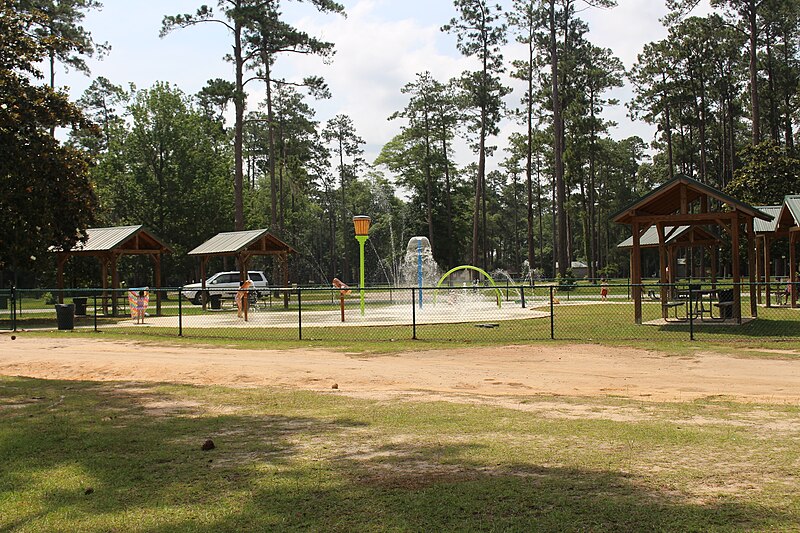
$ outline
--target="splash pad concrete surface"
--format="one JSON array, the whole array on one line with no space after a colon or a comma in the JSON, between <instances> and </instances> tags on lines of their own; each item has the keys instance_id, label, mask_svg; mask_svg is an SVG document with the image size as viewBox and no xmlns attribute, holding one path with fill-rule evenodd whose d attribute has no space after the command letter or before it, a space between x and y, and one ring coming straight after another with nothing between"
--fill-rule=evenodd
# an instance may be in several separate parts
<instances>
[{"instance_id":1,"label":"splash pad concrete surface","mask_svg":"<svg viewBox=\"0 0 800 533\"><path fill-rule=\"evenodd\" d=\"M410 294L390 302L389 294L370 292L366 295L365 316L360 315L357 298L351 297L345 303L345 322L341 322L341 314L338 308L327 310L302 310L302 327L381 326L411 325L414 321L418 325L487 322L542 318L549 317L549 312L521 306L519 301L504 301L502 307L498 307L496 299L459 288L454 290L440 289L434 302L434 290L429 291L421 308L411 301ZM201 314L185 314L182 319L184 328L278 328L297 327L299 316L297 308L285 310L276 306L268 310L250 310L247 322L237 316L234 309L208 311ZM178 316L147 317L144 326L172 328L178 328ZM133 326L135 321L118 322L117 326ZM355 289L353 295L358 296Z\"/></svg>"}]
</instances>

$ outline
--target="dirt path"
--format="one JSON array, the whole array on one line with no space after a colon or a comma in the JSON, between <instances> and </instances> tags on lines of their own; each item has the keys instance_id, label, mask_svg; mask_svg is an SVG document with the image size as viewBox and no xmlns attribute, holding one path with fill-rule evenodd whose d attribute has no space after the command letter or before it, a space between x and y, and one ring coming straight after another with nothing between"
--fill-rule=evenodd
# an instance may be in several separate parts
<instances>
[{"instance_id":1,"label":"dirt path","mask_svg":"<svg viewBox=\"0 0 800 533\"><path fill-rule=\"evenodd\" d=\"M719 394L739 400L783 403L800 402L800 360L739 358L716 354L676 357L642 350L585 345L557 346L547 345L452 349L366 357L323 350L242 350L234 349L160 346L94 340L34 338L1 334L0 339L0 371L2 375L60 379L108 381L117 380L150 381L243 386L274 386L313 390L330 390L335 382L343 393L379 398L413 395L425 398L452 396L507 398L539 394L578 396L612 395L647 400L687 400Z\"/></svg>"}]
</instances>

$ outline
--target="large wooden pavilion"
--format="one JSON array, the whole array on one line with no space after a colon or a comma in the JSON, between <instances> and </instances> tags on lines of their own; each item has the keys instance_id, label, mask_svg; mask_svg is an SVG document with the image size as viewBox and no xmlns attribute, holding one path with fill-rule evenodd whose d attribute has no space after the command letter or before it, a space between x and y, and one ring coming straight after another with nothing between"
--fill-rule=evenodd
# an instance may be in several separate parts
<instances>
[{"instance_id":1,"label":"large wooden pavilion","mask_svg":"<svg viewBox=\"0 0 800 533\"><path fill-rule=\"evenodd\" d=\"M631 256L631 280L636 324L642 324L642 276L641 261L642 237L649 228L655 227L658 241L662 304L667 302L669 277L668 278L669 253L667 244L666 227L704 227L719 226L731 238L732 260L731 271L734 285L741 283L741 268L738 260L741 241L743 236L747 238L747 251L751 306L751 316L757 316L755 268L755 242L754 219L771 220L771 216L716 189L683 175L678 175L612 216L615 223L631 225L632 231ZM741 290L734 290L733 317L741 323ZM662 305L662 315L665 319L668 309Z\"/></svg>"},{"instance_id":2,"label":"large wooden pavilion","mask_svg":"<svg viewBox=\"0 0 800 533\"><path fill-rule=\"evenodd\" d=\"M759 206L758 209L775 217L770 221L756 221L755 230L757 237L757 254L759 258L757 262L757 278L764 281L766 288L766 306L771 307L770 295L771 291L771 266L772 262L771 251L771 243L778 239L787 238L789 247L789 259L788 264L789 276L792 287L797 287L798 280L797 245L800 241L800 195L787 195L781 205L773 206ZM791 290L791 307L798 308L798 290ZM759 304L761 301L761 290L759 286L758 297Z\"/></svg>"},{"instance_id":3,"label":"large wooden pavilion","mask_svg":"<svg viewBox=\"0 0 800 533\"><path fill-rule=\"evenodd\" d=\"M265 229L257 229L245 231L219 233L194 249L186 255L199 257L202 289L204 294L206 287L206 269L208 262L212 257L231 256L236 258L240 273L240 281L247 280L248 263L253 256L275 256L279 258L282 277L281 283L285 287L289 284L288 270L288 255L298 253L295 249ZM203 301L204 309L207 302Z\"/></svg>"},{"instance_id":4,"label":"large wooden pavilion","mask_svg":"<svg viewBox=\"0 0 800 533\"><path fill-rule=\"evenodd\" d=\"M86 256L95 257L100 261L104 308L106 304L109 271L111 272L112 306L112 314L116 316L117 306L117 290L120 285L118 266L119 258L123 255L148 255L154 263L154 287L161 289L161 263L163 254L173 250L141 225L98 228L90 228L86 230L87 239L68 250L55 250L57 257L57 286L59 290L58 301L63 304L64 268L68 260L74 256ZM156 313L161 314L161 292L156 290Z\"/></svg>"}]
</instances>

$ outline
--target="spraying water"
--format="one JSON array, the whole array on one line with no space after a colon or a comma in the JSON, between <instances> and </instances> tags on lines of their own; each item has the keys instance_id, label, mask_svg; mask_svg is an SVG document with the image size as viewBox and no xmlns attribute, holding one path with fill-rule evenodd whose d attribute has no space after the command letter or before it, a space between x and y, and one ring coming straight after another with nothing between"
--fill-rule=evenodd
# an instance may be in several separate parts
<instances>
[{"instance_id":1,"label":"spraying water","mask_svg":"<svg viewBox=\"0 0 800 533\"><path fill-rule=\"evenodd\" d=\"M516 293L517 297L521 299L521 294L519 288L517 288L517 284L512 277L508 271L498 268L491 272L492 278L496 281L502 281L506 282L507 286L511 286Z\"/></svg>"},{"instance_id":2,"label":"spraying water","mask_svg":"<svg viewBox=\"0 0 800 533\"><path fill-rule=\"evenodd\" d=\"M419 288L418 301L419 308L423 307L423 287L435 285L439 278L440 274L440 269L433 257L432 249L429 239L423 236L417 236L410 239L406 248L406 252L401 263L400 270L400 282L401 286L411 287L415 286Z\"/></svg>"}]
</instances>

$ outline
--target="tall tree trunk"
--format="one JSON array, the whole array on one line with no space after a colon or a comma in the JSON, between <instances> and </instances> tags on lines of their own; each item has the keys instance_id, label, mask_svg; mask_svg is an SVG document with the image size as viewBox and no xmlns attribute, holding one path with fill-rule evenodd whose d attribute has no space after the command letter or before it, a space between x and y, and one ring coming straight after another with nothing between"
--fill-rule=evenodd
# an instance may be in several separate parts
<instances>
[{"instance_id":1,"label":"tall tree trunk","mask_svg":"<svg viewBox=\"0 0 800 533\"><path fill-rule=\"evenodd\" d=\"M701 73L699 81L700 85L700 119L699 123L700 163L700 182L708 184L707 162L706 139L706 127L707 113L705 97L705 79Z\"/></svg>"},{"instance_id":2,"label":"tall tree trunk","mask_svg":"<svg viewBox=\"0 0 800 533\"><path fill-rule=\"evenodd\" d=\"M542 197L543 189L541 181L541 162L540 155L537 153L537 167L536 165L538 191L537 196L538 220L539 246L539 263L543 268L544 264L544 253L543 248L544 243L543 232L543 206ZM533 262L530 266L533 271Z\"/></svg>"},{"instance_id":3,"label":"tall tree trunk","mask_svg":"<svg viewBox=\"0 0 800 533\"><path fill-rule=\"evenodd\" d=\"M775 85L774 63L773 59L772 46L773 35L768 28L765 36L766 66L768 87L769 87L768 95L769 101L769 123L770 136L773 142L777 144L779 141L779 132L780 128L779 124L777 104L777 97Z\"/></svg>"},{"instance_id":4,"label":"tall tree trunk","mask_svg":"<svg viewBox=\"0 0 800 533\"><path fill-rule=\"evenodd\" d=\"M588 194L583 173L581 172L579 183L581 197L581 201L583 205L583 211L581 214L581 220L583 232L583 252L585 257L587 258L587 262L591 263L590 252L590 238L589 215ZM591 271L591 265L589 269L589 277L593 278Z\"/></svg>"},{"instance_id":5,"label":"tall tree trunk","mask_svg":"<svg viewBox=\"0 0 800 533\"><path fill-rule=\"evenodd\" d=\"M268 166L270 181L270 230L275 231L277 224L277 191L276 168L275 164L276 160L275 146L274 121L271 78L270 57L267 52L263 52L262 61L264 64L264 68L266 87L266 95L268 130L269 158Z\"/></svg>"},{"instance_id":6,"label":"tall tree trunk","mask_svg":"<svg viewBox=\"0 0 800 533\"><path fill-rule=\"evenodd\" d=\"M285 208L284 181L286 167L287 153L284 125L285 113L282 112L278 120L278 143L280 147L279 187L278 196L279 215L278 222L278 229L282 236L284 236L285 226ZM279 103L284 110L285 108L283 99L279 93Z\"/></svg>"},{"instance_id":7,"label":"tall tree trunk","mask_svg":"<svg viewBox=\"0 0 800 533\"><path fill-rule=\"evenodd\" d=\"M666 92L665 90L662 94L664 113L664 118L665 122L664 126L667 143L668 169L668 176L671 181L674 177L674 159L673 154L672 131L671 124L670 109ZM666 75L662 72L662 82L666 85Z\"/></svg>"},{"instance_id":8,"label":"tall tree trunk","mask_svg":"<svg viewBox=\"0 0 800 533\"><path fill-rule=\"evenodd\" d=\"M533 232L533 217L532 176L533 128L533 83L535 52L535 43L531 25L531 31L528 37L528 54L527 74L528 90L526 103L527 123L526 169L527 199L527 257L529 264L529 269L533 269L535 265L535 252Z\"/></svg>"},{"instance_id":9,"label":"tall tree trunk","mask_svg":"<svg viewBox=\"0 0 800 533\"><path fill-rule=\"evenodd\" d=\"M555 0L549 0L550 57L551 61L552 95L552 102L554 126L554 150L556 193L557 222L556 229L556 242L558 269L558 273L565 277L568 266L567 235L566 190L564 179L563 142L564 126L562 117L561 102L559 91L559 65L556 34Z\"/></svg>"},{"instance_id":10,"label":"tall tree trunk","mask_svg":"<svg viewBox=\"0 0 800 533\"><path fill-rule=\"evenodd\" d=\"M440 109L441 129L441 136L442 152L444 164L445 186L445 198L447 218L446 222L447 234L451 238L453 234L452 229L452 219L453 215L452 210L451 185L450 180L450 166L447 145L447 134L446 123ZM454 253L455 247L452 242L448 242L448 266L453 267L456 260Z\"/></svg>"},{"instance_id":11,"label":"tall tree trunk","mask_svg":"<svg viewBox=\"0 0 800 533\"><path fill-rule=\"evenodd\" d=\"M756 13L756 0L748 0L748 9L747 14L748 18L749 38L749 68L750 90L752 130L752 144L755 145L759 143L761 138L760 127L760 111L757 74L758 73L757 62L758 44L757 39L758 33Z\"/></svg>"},{"instance_id":12,"label":"tall tree trunk","mask_svg":"<svg viewBox=\"0 0 800 533\"><path fill-rule=\"evenodd\" d=\"M787 147L792 148L794 147L792 119L792 114L794 110L791 101L793 91L790 90L791 84L783 83L784 117L783 123L784 127L784 140ZM790 63L794 59L790 57L789 48L789 35L784 35L783 58L783 66L785 72L789 72L793 69Z\"/></svg>"},{"instance_id":13,"label":"tall tree trunk","mask_svg":"<svg viewBox=\"0 0 800 533\"><path fill-rule=\"evenodd\" d=\"M432 181L431 156L430 121L428 104L425 100L424 105L423 119L424 121L424 139L425 155L424 168L426 187L426 217L428 228L428 237L432 250L434 247L433 206L432 191L433 186Z\"/></svg>"},{"instance_id":14,"label":"tall tree trunk","mask_svg":"<svg viewBox=\"0 0 800 533\"><path fill-rule=\"evenodd\" d=\"M338 139L338 148L340 176L342 203L341 209L342 219L342 226L341 231L343 240L342 267L342 275L349 280L350 273L347 249L348 249L348 241L347 237L349 232L345 228L349 227L346 212L346 180L344 162L344 149L341 133Z\"/></svg>"},{"instance_id":15,"label":"tall tree trunk","mask_svg":"<svg viewBox=\"0 0 800 533\"><path fill-rule=\"evenodd\" d=\"M243 133L245 102L243 79L244 62L242 51L241 35L242 31L241 17L236 16L234 20L234 41L235 83L236 93L234 99L235 114L234 137L234 156L235 162L234 185L234 223L236 231L241 231L245 228L243 198ZM235 5L236 9L241 8L241 1L237 0Z\"/></svg>"},{"instance_id":16,"label":"tall tree trunk","mask_svg":"<svg viewBox=\"0 0 800 533\"><path fill-rule=\"evenodd\" d=\"M50 80L50 88L54 90L55 88L55 52L51 49L49 52L49 58ZM55 135L55 126L51 126L50 130L50 134L53 138Z\"/></svg>"}]
</instances>

